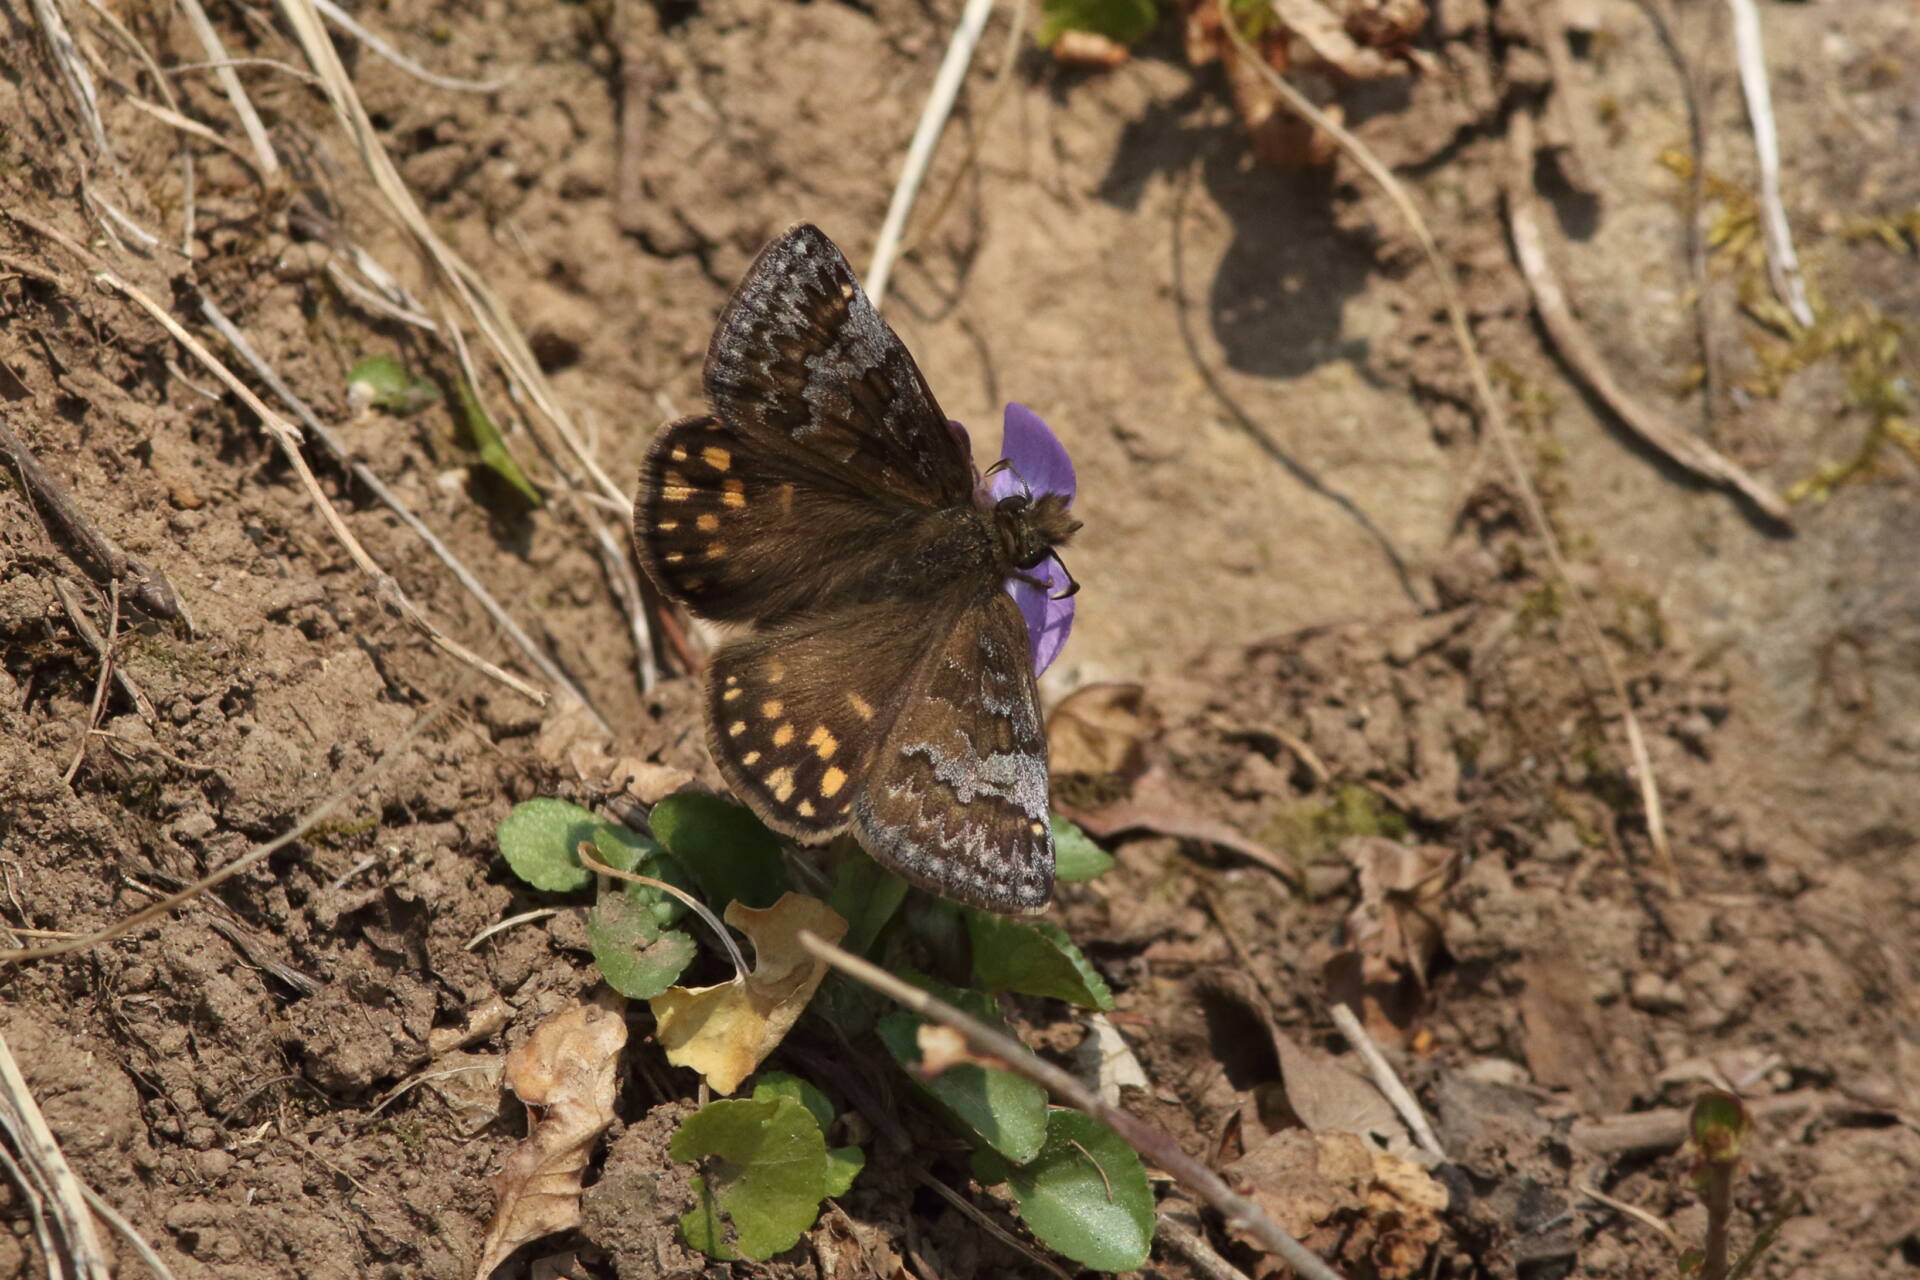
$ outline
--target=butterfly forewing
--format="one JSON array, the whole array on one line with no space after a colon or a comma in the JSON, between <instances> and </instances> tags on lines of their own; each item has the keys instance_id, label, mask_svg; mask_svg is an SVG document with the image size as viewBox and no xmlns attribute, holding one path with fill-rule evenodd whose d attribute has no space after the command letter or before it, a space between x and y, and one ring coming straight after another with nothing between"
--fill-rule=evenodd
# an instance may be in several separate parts
<instances>
[{"instance_id":1,"label":"butterfly forewing","mask_svg":"<svg viewBox=\"0 0 1920 1280\"><path fill-rule=\"evenodd\" d=\"M813 616L731 641L715 655L708 674L707 698L711 749L731 787L769 826L800 839L819 840L846 828L854 798L861 792L881 740L900 712L900 698L913 688L914 666L925 660L926 609L889 600Z\"/></svg>"},{"instance_id":2,"label":"butterfly forewing","mask_svg":"<svg viewBox=\"0 0 1920 1280\"><path fill-rule=\"evenodd\" d=\"M1044 909L1051 897L1054 863L1048 794L1047 755L1025 622L1011 597L996 587L970 600L950 627L925 638L934 650L918 667L853 806L854 829L869 853L911 882L967 904L1007 913Z\"/></svg>"},{"instance_id":3,"label":"butterfly forewing","mask_svg":"<svg viewBox=\"0 0 1920 1280\"><path fill-rule=\"evenodd\" d=\"M657 584L705 618L734 622L775 620L801 611L823 609L886 571L895 559L888 534L919 510L894 499L873 497L845 478L824 474L808 459L714 417L698 417L672 423L658 434L644 462L635 510L635 543L643 565Z\"/></svg>"},{"instance_id":4,"label":"butterfly forewing","mask_svg":"<svg viewBox=\"0 0 1920 1280\"><path fill-rule=\"evenodd\" d=\"M748 434L765 434L882 498L889 496L927 507L957 506L971 502L972 464L908 351L868 300L838 248L815 227L800 224L762 251L723 312L709 349L704 383L713 413Z\"/></svg>"}]
</instances>

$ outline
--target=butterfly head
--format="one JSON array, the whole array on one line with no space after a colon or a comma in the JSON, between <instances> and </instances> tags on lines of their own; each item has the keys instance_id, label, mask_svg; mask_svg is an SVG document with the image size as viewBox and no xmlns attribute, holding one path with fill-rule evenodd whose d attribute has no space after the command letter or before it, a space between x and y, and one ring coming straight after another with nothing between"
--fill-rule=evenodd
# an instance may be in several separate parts
<instances>
[{"instance_id":1,"label":"butterfly head","mask_svg":"<svg viewBox=\"0 0 1920 1280\"><path fill-rule=\"evenodd\" d=\"M993 507L993 521L1002 553L1011 571L1032 570L1068 541L1082 525L1068 511L1069 495L1051 493L1034 496L1024 492L1015 492L1000 498Z\"/></svg>"}]
</instances>

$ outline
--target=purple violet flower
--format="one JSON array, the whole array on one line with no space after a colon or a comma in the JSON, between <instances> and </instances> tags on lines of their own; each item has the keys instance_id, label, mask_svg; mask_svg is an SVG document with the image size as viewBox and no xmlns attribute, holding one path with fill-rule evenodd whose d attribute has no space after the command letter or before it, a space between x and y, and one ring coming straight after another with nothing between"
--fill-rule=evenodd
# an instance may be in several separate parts
<instances>
[{"instance_id":1,"label":"purple violet flower","mask_svg":"<svg viewBox=\"0 0 1920 1280\"><path fill-rule=\"evenodd\" d=\"M1001 457L1012 464L987 480L986 500L993 503L1011 494L1029 491L1034 498L1051 493L1065 494L1070 505L1075 492L1075 471L1065 448L1040 417L1024 405L1010 402L1005 409ZM1036 586L1019 578L1009 578L1005 585L1027 621L1036 677L1047 669L1062 650L1070 632L1075 609L1074 597L1059 598L1071 581L1057 559L1050 556L1028 572L1030 576L1046 585Z\"/></svg>"}]
</instances>

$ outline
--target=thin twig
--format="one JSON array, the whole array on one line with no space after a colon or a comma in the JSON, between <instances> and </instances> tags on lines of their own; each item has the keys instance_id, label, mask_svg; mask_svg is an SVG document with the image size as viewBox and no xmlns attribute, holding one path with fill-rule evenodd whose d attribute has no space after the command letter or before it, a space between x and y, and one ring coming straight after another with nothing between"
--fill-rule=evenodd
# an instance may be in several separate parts
<instances>
[{"instance_id":1,"label":"thin twig","mask_svg":"<svg viewBox=\"0 0 1920 1280\"><path fill-rule=\"evenodd\" d=\"M1510 159L1507 208L1515 256L1545 331L1573 374L1594 393L1635 436L1676 466L1705 482L1734 491L1779 525L1791 530L1794 520L1788 504L1766 484L1724 456L1705 441L1674 428L1653 411L1631 398L1613 377L1594 343L1576 317L1550 264L1537 219L1531 182L1533 135L1531 119L1524 110L1514 110L1509 120Z\"/></svg>"},{"instance_id":2,"label":"thin twig","mask_svg":"<svg viewBox=\"0 0 1920 1280\"><path fill-rule=\"evenodd\" d=\"M952 1188L920 1168L910 1168L909 1172L922 1185L933 1191L982 1229L1041 1269L1061 1280L1072 1280L1067 1272L1007 1231L978 1207Z\"/></svg>"},{"instance_id":3,"label":"thin twig","mask_svg":"<svg viewBox=\"0 0 1920 1280\"><path fill-rule=\"evenodd\" d=\"M0 965L51 958L82 950L123 936L137 928L172 911L299 840L346 802L372 785L409 749L417 738L441 719L446 709L443 704L426 710L377 760L344 787L332 793L308 813L288 832L254 849L178 891L164 897L104 927L82 936L43 947L0 950Z\"/></svg>"},{"instance_id":4,"label":"thin twig","mask_svg":"<svg viewBox=\"0 0 1920 1280\"><path fill-rule=\"evenodd\" d=\"M459 78L432 72L366 28L331 0L314 0L315 7L327 18L400 70L432 86L453 91L485 94L495 92L511 84L515 76L510 74L492 80L482 81Z\"/></svg>"},{"instance_id":5,"label":"thin twig","mask_svg":"<svg viewBox=\"0 0 1920 1280\"><path fill-rule=\"evenodd\" d=\"M1576 1183L1574 1189L1579 1195L1628 1217L1659 1233L1677 1253L1684 1251L1681 1240L1671 1225L1648 1210L1614 1198L1585 1183Z\"/></svg>"},{"instance_id":6,"label":"thin twig","mask_svg":"<svg viewBox=\"0 0 1920 1280\"><path fill-rule=\"evenodd\" d=\"M124 582L127 597L152 616L183 622L186 615L166 576L128 554L97 528L59 481L43 467L22 439L0 418L0 465L10 468L18 478L31 507L40 513L55 541L87 576L98 583Z\"/></svg>"},{"instance_id":7,"label":"thin twig","mask_svg":"<svg viewBox=\"0 0 1920 1280\"><path fill-rule=\"evenodd\" d=\"M108 637L95 648L100 662L95 689L90 703L85 731L80 735L73 757L63 776L63 783L70 785L85 760L91 732L98 727L104 713L109 685L117 668L113 647L118 634L120 597L116 582L111 590L111 608ZM69 616L77 616L80 611L70 606ZM71 604L63 595L63 604Z\"/></svg>"},{"instance_id":8,"label":"thin twig","mask_svg":"<svg viewBox=\"0 0 1920 1280\"><path fill-rule=\"evenodd\" d=\"M111 669L115 681L133 704L138 714L150 725L158 720L157 710L141 689L137 686L116 661L111 661L113 637L102 637L78 601L73 598L62 581L54 577L52 586L80 637ZM117 628L118 612L117 582L114 582L114 621ZM95 727L92 732L103 733Z\"/></svg>"},{"instance_id":9,"label":"thin twig","mask_svg":"<svg viewBox=\"0 0 1920 1280\"><path fill-rule=\"evenodd\" d=\"M1650 841L1664 869L1669 892L1679 893L1679 880L1667 835L1663 806L1640 721L1615 659L1586 596L1575 586L1563 552L1496 395L1470 327L1456 281L1425 220L1401 184L1372 151L1338 123L1331 120L1251 48L1225 0L1219 0L1223 27L1245 58L1290 109L1329 136L1382 189L1406 221L1434 273L1486 427L1501 454L1557 580L1565 586L1580 628L1599 660L1620 709L1630 759L1643 806Z\"/></svg>"},{"instance_id":10,"label":"thin twig","mask_svg":"<svg viewBox=\"0 0 1920 1280\"><path fill-rule=\"evenodd\" d=\"M863 285L876 310L883 306L898 247L919 188L925 176L941 134L968 71L972 55L992 9L994 0L969 0L954 31L912 139L874 249L872 262Z\"/></svg>"},{"instance_id":11,"label":"thin twig","mask_svg":"<svg viewBox=\"0 0 1920 1280\"><path fill-rule=\"evenodd\" d=\"M1448 1158L1421 1107L1381 1052L1351 1007L1343 1002L1335 1002L1330 1010L1335 1025L1366 1062L1377 1085L1407 1125L1417 1144L1436 1159L1444 1161Z\"/></svg>"},{"instance_id":12,"label":"thin twig","mask_svg":"<svg viewBox=\"0 0 1920 1280\"><path fill-rule=\"evenodd\" d=\"M280 165L271 141L238 76L231 66L222 66L215 71L215 75L238 116L255 154L259 170L270 181L279 171ZM178 0L209 60L218 63L228 63L230 58L199 0Z\"/></svg>"},{"instance_id":13,"label":"thin twig","mask_svg":"<svg viewBox=\"0 0 1920 1280\"><path fill-rule=\"evenodd\" d=\"M1036 1056L1017 1040L804 929L796 937L803 949L923 1017L933 1019L959 1032L974 1052L1000 1059L1008 1069L1044 1087L1062 1101L1106 1125L1156 1167L1166 1171L1222 1213L1230 1227L1245 1232L1308 1280L1339 1280L1338 1274L1271 1219L1258 1204L1234 1192L1218 1174L1184 1151L1170 1135L1101 1100L1096 1093L1066 1071Z\"/></svg>"},{"instance_id":14,"label":"thin twig","mask_svg":"<svg viewBox=\"0 0 1920 1280\"><path fill-rule=\"evenodd\" d=\"M1770 277L1776 294L1802 327L1812 327L1814 319L1781 197L1779 140L1772 105L1759 16L1753 0L1726 0L1733 16L1734 43L1741 82L1754 138L1760 181L1758 200Z\"/></svg>"},{"instance_id":15,"label":"thin twig","mask_svg":"<svg viewBox=\"0 0 1920 1280\"><path fill-rule=\"evenodd\" d=\"M1162 1211L1156 1217L1156 1239L1166 1244L1209 1280L1250 1280L1247 1276L1213 1249L1205 1239Z\"/></svg>"}]
</instances>

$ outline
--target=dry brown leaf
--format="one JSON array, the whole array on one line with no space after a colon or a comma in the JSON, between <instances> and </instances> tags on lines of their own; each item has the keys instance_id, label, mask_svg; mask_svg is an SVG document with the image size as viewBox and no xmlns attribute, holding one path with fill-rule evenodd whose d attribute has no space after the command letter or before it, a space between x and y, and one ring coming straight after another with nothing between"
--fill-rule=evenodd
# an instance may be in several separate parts
<instances>
[{"instance_id":1,"label":"dry brown leaf","mask_svg":"<svg viewBox=\"0 0 1920 1280\"><path fill-rule=\"evenodd\" d=\"M526 1242L579 1224L581 1179L595 1140L612 1121L620 1053L627 1039L623 999L609 994L603 1003L586 1003L561 1011L542 1022L528 1039L507 1054L506 1082L526 1105L544 1111L532 1131L512 1152L490 1182L498 1204L476 1271L477 1280L485 1280L506 1257Z\"/></svg>"},{"instance_id":2,"label":"dry brown leaf","mask_svg":"<svg viewBox=\"0 0 1920 1280\"><path fill-rule=\"evenodd\" d=\"M1356 80L1371 80L1405 72L1406 65L1358 43L1349 33L1341 15L1337 14L1322 0L1270 0L1280 23L1308 47L1316 57L1338 69L1343 75Z\"/></svg>"},{"instance_id":3,"label":"dry brown leaf","mask_svg":"<svg viewBox=\"0 0 1920 1280\"><path fill-rule=\"evenodd\" d=\"M420 1077L421 1083L437 1095L453 1114L457 1128L463 1135L474 1136L499 1117L502 1102L500 1090L504 1072L504 1055L457 1051L442 1055Z\"/></svg>"},{"instance_id":4,"label":"dry brown leaf","mask_svg":"<svg viewBox=\"0 0 1920 1280\"><path fill-rule=\"evenodd\" d=\"M1377 1087L1324 1053L1299 1045L1274 1026L1271 1031L1282 1074L1287 1101L1296 1116L1310 1131L1344 1133L1377 1140L1387 1151L1399 1155L1410 1155L1417 1149L1397 1112Z\"/></svg>"},{"instance_id":5,"label":"dry brown leaf","mask_svg":"<svg viewBox=\"0 0 1920 1280\"><path fill-rule=\"evenodd\" d=\"M1393 981L1396 967L1411 971L1424 991L1429 965L1443 942L1438 906L1457 876L1458 860L1454 850L1432 845L1410 846L1386 837L1355 836L1342 841L1340 854L1357 869L1361 899L1345 921L1355 948L1364 956L1363 977L1368 983Z\"/></svg>"},{"instance_id":6,"label":"dry brown leaf","mask_svg":"<svg viewBox=\"0 0 1920 1280\"><path fill-rule=\"evenodd\" d=\"M1118 775L1130 781L1138 777L1145 767L1144 743L1155 727L1141 685L1124 683L1098 683L1085 686L1060 701L1048 719L1047 732L1051 771L1057 774Z\"/></svg>"},{"instance_id":7,"label":"dry brown leaf","mask_svg":"<svg viewBox=\"0 0 1920 1280\"><path fill-rule=\"evenodd\" d=\"M1422 1274L1422 1263L1442 1235L1439 1215L1448 1205L1447 1191L1420 1167L1393 1155L1371 1150L1360 1138L1348 1133L1313 1133L1293 1129L1272 1135L1222 1172L1308 1248L1332 1261L1355 1269L1361 1265L1382 1280L1400 1280Z\"/></svg>"},{"instance_id":8,"label":"dry brown leaf","mask_svg":"<svg viewBox=\"0 0 1920 1280\"><path fill-rule=\"evenodd\" d=\"M829 968L801 947L796 937L803 929L835 944L847 933L847 922L820 900L790 892L768 909L751 909L736 901L728 906L724 919L754 942L755 970L743 979L704 988L673 987L649 1002L657 1021L656 1039L665 1047L670 1062L697 1070L717 1093L729 1095L786 1036Z\"/></svg>"}]
</instances>

